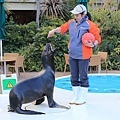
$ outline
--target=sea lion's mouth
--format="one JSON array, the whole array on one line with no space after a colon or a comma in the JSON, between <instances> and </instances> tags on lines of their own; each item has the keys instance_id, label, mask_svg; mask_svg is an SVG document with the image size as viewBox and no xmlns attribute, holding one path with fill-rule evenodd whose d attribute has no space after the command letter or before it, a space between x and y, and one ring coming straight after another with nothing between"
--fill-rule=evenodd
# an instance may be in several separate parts
<instances>
[{"instance_id":1,"label":"sea lion's mouth","mask_svg":"<svg viewBox=\"0 0 120 120\"><path fill-rule=\"evenodd\" d=\"M46 43L46 46L44 48L44 54L47 55L53 53L54 51L52 47L51 43Z\"/></svg>"}]
</instances>

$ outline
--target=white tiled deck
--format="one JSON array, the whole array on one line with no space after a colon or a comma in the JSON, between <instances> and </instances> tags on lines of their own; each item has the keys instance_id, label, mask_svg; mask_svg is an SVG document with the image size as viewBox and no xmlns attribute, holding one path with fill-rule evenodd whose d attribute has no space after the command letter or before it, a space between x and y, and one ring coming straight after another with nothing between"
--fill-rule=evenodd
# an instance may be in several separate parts
<instances>
[{"instance_id":1,"label":"white tiled deck","mask_svg":"<svg viewBox=\"0 0 120 120\"><path fill-rule=\"evenodd\" d=\"M23 109L26 107L28 109L39 111L46 113L45 115L23 115L12 112L7 112L7 105L9 105L9 101L8 94L0 94L0 120L120 120L120 93L88 93L87 99L87 103L83 105L70 105L68 104L70 99L72 98L72 91L65 90L61 89L55 87L54 92L54 100L58 103L62 105L70 106L71 107L69 110L57 108L49 108L47 104L47 103L46 99L45 102L40 105L34 105L34 103L25 104L23 105Z\"/></svg>"},{"instance_id":2,"label":"white tiled deck","mask_svg":"<svg viewBox=\"0 0 120 120\"><path fill-rule=\"evenodd\" d=\"M54 100L58 103L64 105L70 106L71 107L69 110L57 108L49 108L47 104L47 103L46 99L45 102L40 105L34 105L34 103L26 104L23 105L23 108L25 108L38 111L44 112L47 114L43 115L23 115L12 112L7 112L7 105L9 105L8 96L8 94L1 94L0 97L0 120L27 120L25 119L32 120L120 120L120 95L119 93L115 94L108 94L88 93L87 99L87 103L83 105L69 105L68 103L69 101L72 97L72 92L70 91L64 90L57 88L55 88L54 93Z\"/></svg>"}]
</instances>

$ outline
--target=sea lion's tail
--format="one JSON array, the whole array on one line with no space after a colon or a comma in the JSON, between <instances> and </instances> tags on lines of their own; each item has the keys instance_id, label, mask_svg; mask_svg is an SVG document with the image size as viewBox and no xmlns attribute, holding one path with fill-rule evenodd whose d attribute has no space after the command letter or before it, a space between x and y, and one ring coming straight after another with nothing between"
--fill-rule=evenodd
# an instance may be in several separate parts
<instances>
[{"instance_id":1,"label":"sea lion's tail","mask_svg":"<svg viewBox=\"0 0 120 120\"><path fill-rule=\"evenodd\" d=\"M42 112L40 112L29 110L22 110L21 108L17 107L15 111L20 114L35 115L40 114L46 114Z\"/></svg>"}]
</instances>

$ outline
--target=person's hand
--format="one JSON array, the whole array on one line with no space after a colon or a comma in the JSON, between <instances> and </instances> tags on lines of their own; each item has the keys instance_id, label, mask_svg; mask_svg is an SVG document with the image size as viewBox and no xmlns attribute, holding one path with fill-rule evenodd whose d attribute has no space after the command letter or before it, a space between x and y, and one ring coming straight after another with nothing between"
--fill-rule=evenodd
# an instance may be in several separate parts
<instances>
[{"instance_id":1,"label":"person's hand","mask_svg":"<svg viewBox=\"0 0 120 120\"><path fill-rule=\"evenodd\" d=\"M92 41L91 40L87 41L89 40L84 40L84 45L88 47L94 47L94 45Z\"/></svg>"},{"instance_id":2,"label":"person's hand","mask_svg":"<svg viewBox=\"0 0 120 120\"><path fill-rule=\"evenodd\" d=\"M49 31L47 38L52 37L54 34L54 30L50 30L52 31Z\"/></svg>"}]
</instances>

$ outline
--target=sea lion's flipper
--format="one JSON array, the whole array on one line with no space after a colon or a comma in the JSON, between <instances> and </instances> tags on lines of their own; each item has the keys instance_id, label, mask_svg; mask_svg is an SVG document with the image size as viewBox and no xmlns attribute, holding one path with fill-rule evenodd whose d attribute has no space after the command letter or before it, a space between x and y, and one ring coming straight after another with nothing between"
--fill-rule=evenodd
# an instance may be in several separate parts
<instances>
[{"instance_id":1,"label":"sea lion's flipper","mask_svg":"<svg viewBox=\"0 0 120 120\"><path fill-rule=\"evenodd\" d=\"M36 100L35 105L38 105L45 101L45 97L41 97L40 99Z\"/></svg>"},{"instance_id":2,"label":"sea lion's flipper","mask_svg":"<svg viewBox=\"0 0 120 120\"><path fill-rule=\"evenodd\" d=\"M29 110L22 110L21 108L17 107L15 111L20 114L35 115L38 114L46 114L42 112L40 112Z\"/></svg>"},{"instance_id":3,"label":"sea lion's flipper","mask_svg":"<svg viewBox=\"0 0 120 120\"><path fill-rule=\"evenodd\" d=\"M58 105L56 108L68 109L72 108L71 107L66 105L67 106L63 105Z\"/></svg>"},{"instance_id":4,"label":"sea lion's flipper","mask_svg":"<svg viewBox=\"0 0 120 120\"><path fill-rule=\"evenodd\" d=\"M9 104L8 106L8 112L14 112L14 109L11 108Z\"/></svg>"},{"instance_id":5,"label":"sea lion's flipper","mask_svg":"<svg viewBox=\"0 0 120 120\"><path fill-rule=\"evenodd\" d=\"M70 106L60 105L53 100L50 104L49 102L49 107L52 108L59 108L68 109L72 108Z\"/></svg>"}]
</instances>

